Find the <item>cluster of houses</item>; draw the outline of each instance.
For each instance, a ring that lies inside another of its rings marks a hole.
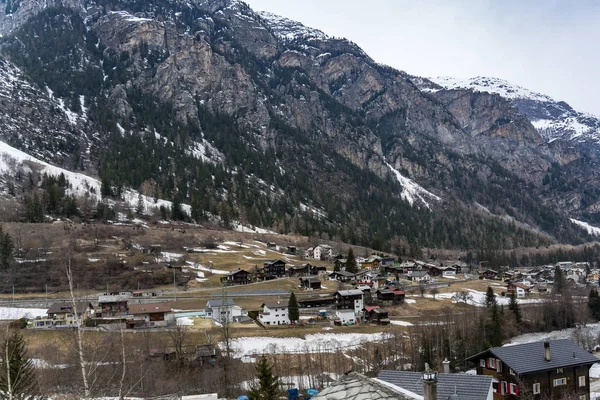
[[[438,373],[426,364],[424,372],[382,370],[376,378],[369,378],[353,372],[345,374],[336,382],[312,398],[316,400],[331,400],[335,399],[356,400],[372,399],[401,400],[490,400],[523,398],[532,399],[575,399],[590,400],[590,368],[600,360],[567,339],[537,342],[488,349],[467,359],[477,365],[476,374],[450,373],[450,363],[447,359],[442,362],[443,373]]]
[[[39,317],[31,321],[30,327],[34,329],[51,329],[74,328],[82,326],[95,327],[99,326],[112,327],[124,327],[128,329],[151,328],[163,328],[175,324],[177,316],[169,304],[165,303],[152,303],[144,302],[141,298],[156,295],[143,292],[118,292],[99,295],[97,302],[85,301],[62,301],[53,303],[47,312],[47,317]],[[219,323],[228,322],[239,322],[248,320],[247,312],[235,304],[232,299],[208,299],[205,309],[196,315],[210,318]]]

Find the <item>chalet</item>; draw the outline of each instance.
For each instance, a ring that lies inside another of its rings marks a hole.
[[[90,302],[82,301],[76,302],[74,310],[72,301],[66,301],[53,303],[47,312],[48,316],[47,318],[36,318],[33,323],[33,328],[68,328],[81,326],[87,318],[93,315],[94,309]]]
[[[104,294],[99,296],[98,303],[98,307],[95,316],[100,317],[104,319],[109,318],[121,318],[127,315],[127,307],[130,295],[123,293],[115,294]]]
[[[278,247],[276,243],[272,242],[268,242],[267,245],[267,249],[272,250],[277,250],[277,246]]]
[[[351,282],[355,280],[356,279],[356,275],[352,273],[345,271],[335,271],[329,274],[329,280],[336,280],[342,282]]]
[[[559,262],[555,265],[558,267],[562,270],[565,271],[569,270],[573,268],[573,263],[571,262]]]
[[[425,393],[425,389],[427,385],[423,380],[424,376],[423,372],[404,371],[392,370],[384,370],[379,373],[378,380],[387,383],[390,387],[399,388],[409,395],[408,398],[413,399],[428,399],[435,398],[441,400],[491,400],[496,399],[492,384],[494,379],[490,376],[449,373],[449,362],[445,362],[444,367],[445,373],[434,373],[435,389],[435,397],[431,396],[432,392]]]
[[[314,249],[315,248],[311,247],[306,250],[305,249],[304,256],[306,258],[314,258]]]
[[[367,271],[362,277],[359,283],[362,284],[367,284],[372,287],[376,289],[386,284],[386,279],[377,272],[375,271]]]
[[[328,245],[323,244],[315,247],[313,251],[313,258],[317,260],[324,260],[331,259],[333,255],[333,251],[332,247]]]
[[[368,306],[363,309],[364,316],[364,320],[367,322],[374,323],[378,325],[390,325],[389,312],[383,309],[378,306]]]
[[[232,322],[238,322],[243,319],[244,316],[242,308],[234,304],[233,299],[212,299],[207,302],[205,313],[206,311],[206,316],[220,323],[225,321]]]
[[[302,298],[298,300],[299,308],[312,308],[329,307],[334,303],[334,299],[330,296],[320,296],[318,297]]]
[[[426,270],[416,270],[414,271],[408,275],[408,278],[414,282],[419,283],[426,282],[430,281],[431,278],[429,274]]]
[[[317,277],[303,277],[301,278],[300,279],[300,286],[301,284],[302,288],[316,290],[320,290],[321,288],[321,280]]]
[[[511,282],[510,281],[507,285],[507,292],[510,294],[515,293],[517,297],[522,298],[526,296],[526,295],[530,293],[531,287],[521,283]]]
[[[457,271],[455,267],[451,266],[446,266],[442,274],[442,276],[446,277],[450,276],[451,277],[456,275],[457,273]]]
[[[368,257],[365,261],[361,263],[361,267],[363,268],[370,269],[377,269],[380,267],[382,258],[378,256],[374,255]]]
[[[297,247],[295,246],[287,246],[287,254],[294,255],[296,255],[298,251]]]
[[[166,327],[170,324],[174,323],[175,319],[170,306],[164,303],[148,304],[140,303],[142,304],[130,304],[128,308],[128,314],[134,318],[127,323],[129,327],[146,328]]]
[[[310,275],[312,266],[309,264],[303,264],[301,265],[293,265],[288,268],[286,272],[288,277],[305,276]]]
[[[311,266],[311,274],[314,275],[325,275],[327,274],[327,270],[325,266]]]
[[[245,270],[239,269],[234,271],[233,271],[226,275],[222,281],[228,286],[240,285],[244,285],[250,283],[250,272]]]
[[[340,290],[333,295],[336,309],[347,309],[354,310],[356,315],[360,315],[364,306],[363,293],[361,290]]]
[[[333,264],[334,264],[334,269],[339,270],[345,270],[347,266],[347,259],[342,258],[340,259],[336,259]]]
[[[269,279],[280,278],[285,276],[285,262],[281,260],[272,260],[264,263],[264,269],[265,279]]]
[[[405,297],[405,293],[401,290],[385,288],[381,288],[376,291],[377,300],[380,302],[391,302],[394,304],[399,304],[403,302]]]
[[[489,269],[485,269],[487,270],[483,271],[482,275],[484,279],[488,279],[490,280],[497,279],[499,275],[499,272],[495,270]]]
[[[428,272],[430,276],[435,277],[443,276],[444,272],[446,269],[446,267],[442,266],[437,266],[433,265],[427,269]]]
[[[289,325],[290,323],[288,308],[288,304],[277,302],[268,302],[262,304],[263,311],[258,314],[258,318],[260,322],[264,325]]]
[[[513,399],[524,397],[535,399],[552,398],[567,398],[590,399],[590,391],[589,370],[592,365],[598,362],[597,358],[567,339],[542,342],[536,342],[503,347],[492,348],[466,359],[477,364],[477,375],[486,375],[495,377],[494,390],[497,394],[493,397],[500,399],[504,398]]]

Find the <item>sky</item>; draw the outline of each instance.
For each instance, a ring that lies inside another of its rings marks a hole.
[[[356,43],[376,61],[416,75],[428,77],[449,76],[464,78],[487,76],[505,79],[513,83],[567,102],[578,111],[589,112],[600,116],[600,0],[345,0],[244,0],[255,10],[272,12],[301,22],[307,26],[319,29],[331,36],[344,37]]]

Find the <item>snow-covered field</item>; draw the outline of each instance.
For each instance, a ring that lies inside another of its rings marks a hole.
[[[26,318],[31,319],[38,317],[47,316],[47,309],[33,308],[2,307],[0,307],[0,320],[14,320],[22,318]]]
[[[485,306],[485,301],[486,293],[484,292],[468,289],[468,291],[471,297],[467,303],[474,306],[483,307]],[[450,292],[448,293],[440,293],[435,295],[435,298],[440,300],[445,299],[450,299],[455,303],[454,297],[458,293],[454,292]],[[519,298],[518,302],[522,304],[531,303],[540,303],[546,301],[542,298]],[[508,305],[510,301],[510,297],[504,297],[496,295],[496,298],[498,305]],[[428,298],[433,298],[433,295],[429,294],[424,294],[423,297]],[[411,301],[411,299],[404,299],[407,303]],[[415,297],[419,297],[421,295],[412,295]]]
[[[292,337],[288,338],[266,337],[244,337],[235,340],[234,347],[236,358],[248,359],[255,355],[266,354],[278,354],[296,352],[308,353],[327,352],[334,352],[344,349],[355,348],[363,343],[379,341],[384,338],[384,333],[368,334],[349,333],[347,334],[331,334],[314,334],[308,335],[304,338],[298,338]]]
[[[508,343],[504,345],[506,346],[541,341],[563,339],[570,339],[577,328],[569,328],[571,329],[560,330],[549,332],[541,332],[524,334],[515,337]],[[585,333],[589,332],[594,339],[600,334],[600,323],[596,323],[594,324],[588,324],[580,329]]]
[[[229,274],[229,271],[220,270],[216,269],[212,269],[205,267],[202,265],[198,263],[191,262],[187,262],[188,266],[192,269],[201,271],[210,272],[214,274],[225,275]]]

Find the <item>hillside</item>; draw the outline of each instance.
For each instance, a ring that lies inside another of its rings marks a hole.
[[[554,150],[564,139],[549,142],[509,100],[474,91],[422,91],[407,74],[378,64],[354,44],[269,13],[257,13],[239,0],[123,0],[119,1],[91,0],[45,1],[23,0],[8,4],[0,20],[2,71],[6,85],[0,105],[1,140],[43,161],[98,178],[99,188],[93,195],[105,199],[98,212],[83,215],[72,207],[48,207],[48,189],[56,184],[42,174],[33,174],[28,183],[6,191],[7,196],[23,205],[16,218],[41,220],[40,214],[103,219],[105,210],[125,197],[134,208],[138,191],[144,199],[169,200],[161,212],[163,218],[219,221],[227,227],[239,222],[283,233],[293,232],[363,244],[386,251],[407,252],[411,246],[454,248],[505,248],[562,243],[579,243],[592,239],[588,231],[569,219],[586,217],[597,207],[600,190],[592,160],[579,153],[567,156]],[[54,189],[64,197],[70,182]],[[28,116],[11,121],[9,115]]]

